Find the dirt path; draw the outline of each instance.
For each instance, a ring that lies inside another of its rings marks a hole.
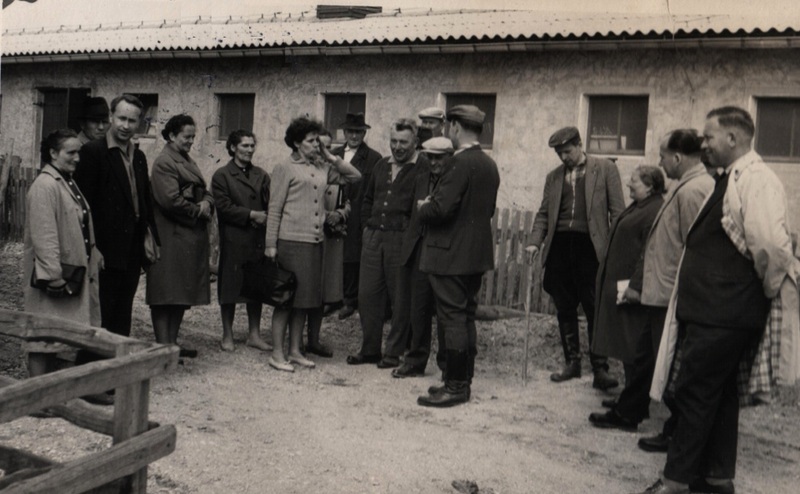
[[[445,411],[417,407],[415,399],[439,379],[430,365],[426,378],[398,380],[373,366],[348,367],[343,358],[358,345],[357,320],[326,319],[322,337],[336,352],[332,360],[316,359],[319,367],[286,375],[268,368],[266,354],[244,346],[240,340],[233,355],[218,350],[218,307],[214,305],[191,310],[184,325],[185,340],[199,349],[200,357],[152,384],[151,418],[159,422],[176,424],[179,434],[176,452],[150,466],[149,493],[455,493],[451,481],[465,478],[477,482],[481,493],[637,493],[656,479],[665,456],[639,452],[635,439],[659,430],[665,413],[660,406],[652,406],[653,417],[635,433],[601,431],[590,426],[586,418],[606,395],[592,389],[590,377],[558,385],[550,383],[548,368],[554,368],[559,357],[553,319],[545,316],[535,317],[530,380],[523,388],[519,374],[524,321],[501,321],[479,324],[480,352],[471,402]],[[737,492],[751,494],[791,493],[800,479],[800,401],[798,388],[785,388],[774,405],[745,409],[742,414]],[[108,438],[78,429],[61,420],[25,418],[0,426],[0,441],[59,459],[73,458],[108,446]],[[134,336],[150,339],[149,312],[138,298]],[[237,314],[237,338],[244,338],[244,314]],[[5,278],[9,263],[1,269]]]

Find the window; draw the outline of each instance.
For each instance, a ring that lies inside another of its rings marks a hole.
[[[42,138],[56,130],[64,128],[71,128],[77,132],[81,130],[79,121],[84,99],[90,96],[90,89],[86,88],[39,88],[41,97],[39,105],[42,109],[42,121],[41,134]]]
[[[446,110],[448,111],[453,107],[459,105],[473,105],[477,107],[486,114],[482,132],[480,138],[481,147],[490,149],[493,145],[496,99],[496,94],[474,93],[450,93],[446,95]]]
[[[603,154],[626,154],[639,155],[644,154],[647,126],[648,96],[591,96],[589,100],[589,125],[587,151],[592,153]]]
[[[144,106],[140,119],[139,126],[136,131],[136,135],[140,137],[150,136],[155,137],[157,133],[158,115],[158,94],[129,93],[140,99]]]
[[[219,124],[219,140],[225,140],[231,132],[241,129],[253,132],[255,94],[218,94],[220,123]]]
[[[759,98],[757,102],[756,134],[755,147],[757,152],[766,158],[790,161],[800,161],[800,98]]]
[[[340,143],[345,140],[343,130],[339,128],[345,120],[347,113],[365,113],[366,101],[366,95],[362,93],[329,93],[325,95],[325,111],[324,124],[327,129],[332,133],[334,142]]]

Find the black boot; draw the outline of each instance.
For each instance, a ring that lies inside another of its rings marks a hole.
[[[418,397],[418,405],[432,407],[451,407],[469,401],[470,396],[468,391],[470,387],[468,373],[468,351],[447,350],[447,375],[443,392]]]
[[[474,375],[475,360],[477,353],[477,347],[470,347],[467,363],[467,374],[469,386],[467,389],[468,400],[471,398],[471,386]],[[430,386],[427,392],[431,395],[442,394],[445,390],[445,384],[437,386]],[[443,369],[442,376],[442,380],[446,382],[446,373]]]
[[[556,382],[561,382],[581,377],[581,365],[579,335],[578,330],[579,330],[577,322],[559,322],[559,329],[565,360],[566,363],[561,372],[550,374],[551,381]]]
[[[602,390],[606,390],[614,388],[618,386],[618,381],[610,376],[608,372],[605,368],[600,367],[595,369],[594,370],[593,388]]]

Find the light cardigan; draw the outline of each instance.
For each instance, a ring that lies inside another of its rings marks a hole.
[[[325,199],[326,185],[331,184],[355,183],[362,177],[357,168],[338,157],[333,165],[324,165],[320,167],[308,164],[303,160],[296,160],[291,157],[277,164],[272,173],[271,177],[266,239],[265,245],[267,249],[277,247],[277,239],[300,242],[317,243],[324,241],[323,228],[326,216]]]

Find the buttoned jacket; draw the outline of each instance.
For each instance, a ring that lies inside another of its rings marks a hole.
[[[587,155],[585,177],[585,200],[589,234],[598,259],[602,259],[608,237],[610,225],[625,208],[620,177],[617,167],[610,160]],[[562,164],[547,174],[541,205],[535,217],[530,245],[540,246],[541,250],[541,263],[545,265],[556,230],[563,186],[565,177],[566,166]]]
[[[361,181],[353,184],[343,185],[343,197],[350,202],[350,213],[347,219],[347,235],[344,242],[344,262],[360,262],[363,225],[361,219],[361,207],[363,196],[363,187],[368,182],[375,164],[381,159],[382,155],[370,147],[363,141],[356,150],[350,162],[361,174]],[[332,154],[344,158],[345,145],[332,150]]]

